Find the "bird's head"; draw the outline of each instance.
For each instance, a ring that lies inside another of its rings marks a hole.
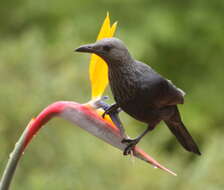
[[[116,38],[112,37],[113,38],[105,38],[101,40],[96,41],[95,43],[83,45],[76,49],[75,50],[75,51],[80,52],[93,53],[99,56],[105,60],[108,64],[109,66],[113,64],[114,65],[115,65],[128,62],[131,57],[128,51],[128,50],[122,41]]]

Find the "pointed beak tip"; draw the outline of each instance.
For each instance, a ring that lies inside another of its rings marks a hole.
[[[83,45],[79,47],[74,50],[76,52],[92,53],[94,53],[94,48],[90,45]]]
[[[82,48],[81,47],[77,47],[79,48],[74,49],[74,52],[82,52]]]

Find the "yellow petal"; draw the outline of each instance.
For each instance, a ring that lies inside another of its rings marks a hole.
[[[91,55],[89,70],[90,79],[91,83],[92,93],[92,99],[102,96],[103,93],[108,84],[108,69],[107,65],[103,59],[102,59],[98,56],[94,54]],[[115,30],[116,30],[117,22],[112,25],[112,27],[110,26],[110,22],[109,13],[107,13],[107,15],[105,19],[98,35],[97,40],[98,40],[109,37],[113,37]]]
[[[102,26],[101,27],[100,31],[98,35],[97,40],[100,40],[106,37],[110,37],[110,29],[111,31],[110,22],[109,14],[107,11],[107,14]]]
[[[118,22],[116,22],[112,25],[111,30],[111,34],[109,35],[113,36],[116,30]]]

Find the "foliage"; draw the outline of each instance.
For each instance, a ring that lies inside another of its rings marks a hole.
[[[223,128],[224,122],[222,105],[224,93],[223,82],[224,37],[223,32],[224,27],[223,16],[224,2],[219,0],[159,1],[147,0],[117,1],[66,0],[30,1],[24,0],[18,1],[2,0],[0,8],[0,87],[0,106],[2,110],[0,117],[0,147],[1,151],[0,166],[1,172],[7,160],[8,155],[28,121],[47,105],[58,100],[74,100],[80,102],[85,102],[90,99],[90,88],[88,76],[88,68],[89,56],[73,53],[73,49],[82,44],[94,42],[99,29],[107,10],[111,13],[111,20],[119,20],[119,25],[116,36],[123,40],[128,46],[134,57],[149,64],[163,75],[170,79],[187,93],[184,107],[180,106],[184,121],[194,137],[198,142],[203,154],[199,157],[190,154],[182,149],[164,125],[159,126],[141,142],[141,146],[162,163],[178,172],[178,177],[170,176],[158,170],[150,168],[145,164],[138,161],[133,164],[119,152],[79,129],[71,127],[66,121],[56,120],[47,125],[33,142],[26,152],[16,175],[12,188],[17,190],[32,189],[86,189],[94,187],[96,189],[162,189],[223,189],[224,151],[220,147],[224,142]],[[129,135],[134,136],[143,130],[144,126],[122,113],[122,118]]]

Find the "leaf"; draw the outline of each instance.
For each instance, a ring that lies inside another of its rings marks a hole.
[[[102,96],[103,93],[108,84],[108,69],[107,65],[104,60],[95,54],[92,54],[91,56],[89,70],[90,79],[91,83],[92,93],[92,99],[94,99]],[[105,19],[98,35],[97,40],[100,40],[104,38],[113,37],[114,33],[115,33],[117,25],[117,22],[116,22],[111,26],[110,27],[110,22],[109,13],[107,13],[107,15]]]

